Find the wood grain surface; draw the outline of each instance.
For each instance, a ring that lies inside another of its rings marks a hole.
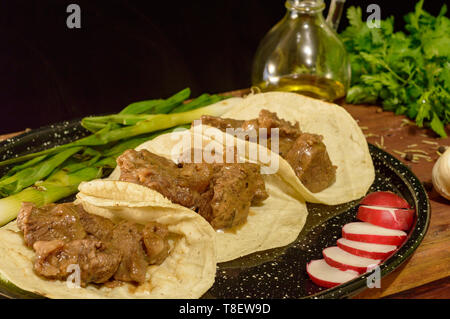
[[[424,184],[430,198],[432,213],[428,231],[423,241],[410,258],[392,273],[381,279],[381,288],[367,289],[353,298],[363,299],[372,298],[450,298],[450,201],[443,198],[433,189],[431,182],[431,170],[439,155],[437,151],[439,146],[450,146],[450,138],[439,138],[430,130],[423,128],[419,128],[404,117],[395,115],[391,112],[387,112],[375,106],[342,105],[356,119],[366,136],[367,140],[390,153],[409,167]],[[239,90],[227,93],[237,96],[246,95],[250,90]],[[413,158],[413,161],[405,159],[404,155],[410,153]],[[14,133],[4,136],[0,136],[0,140],[18,134]]]

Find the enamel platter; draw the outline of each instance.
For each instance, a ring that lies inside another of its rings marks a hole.
[[[308,204],[308,216],[306,224],[296,241],[287,246],[259,252],[231,261],[218,264],[215,284],[204,294],[203,298],[252,298],[256,299],[303,298],[349,298],[367,288],[368,277],[373,273],[366,273],[348,282],[333,288],[327,289],[315,285],[309,278],[306,272],[306,266],[309,261],[322,258],[322,250],[327,247],[336,245],[336,241],[341,237],[341,227],[355,220],[359,199],[342,205],[330,206],[315,204]],[[406,240],[398,250],[380,265],[381,278],[393,271],[409,258],[425,236],[430,218],[430,204],[426,193],[418,178],[405,166],[391,155],[369,143],[370,153],[372,157],[376,172],[375,180],[369,191],[392,191],[405,198],[416,211],[416,218]],[[38,151],[78,139],[89,134],[80,125],[78,119],[33,130],[0,143],[0,160],[4,160],[16,155]],[[7,298],[38,298],[41,297],[24,291],[11,284],[0,281],[0,296]],[[1,168],[0,174],[4,174],[7,168]],[[75,198],[68,198],[62,201],[70,201]]]

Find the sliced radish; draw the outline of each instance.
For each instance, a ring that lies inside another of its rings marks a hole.
[[[322,287],[330,288],[351,280],[355,278],[359,275],[357,272],[351,270],[343,271],[337,268],[328,265],[324,259],[318,260],[313,260],[307,264],[307,272],[312,281],[316,284]]]
[[[353,222],[347,224],[343,226],[342,231],[342,237],[350,240],[371,243],[389,245],[394,245],[399,246],[406,238],[407,234],[403,231],[390,229],[378,226],[365,222]]]
[[[364,197],[360,204],[364,205],[377,206],[385,207],[390,208],[412,208],[407,201],[401,197],[391,192],[385,191],[380,191],[371,193]]]
[[[344,238],[340,238],[337,242],[337,246],[343,250],[347,252],[357,256],[364,257],[372,259],[379,259],[383,260],[395,251],[397,247],[393,245],[385,245],[361,242],[349,240]]]
[[[381,260],[377,259],[373,259],[357,256],[345,251],[338,247],[334,246],[335,247],[329,247],[323,250],[323,255],[325,260],[330,266],[338,268],[342,270],[351,270],[355,271],[359,273],[363,273],[367,271],[370,266],[374,266],[380,264]]]
[[[357,219],[379,226],[391,229],[406,230],[410,229],[414,219],[414,209],[402,209],[390,208],[375,206],[368,206],[362,205],[358,207]]]

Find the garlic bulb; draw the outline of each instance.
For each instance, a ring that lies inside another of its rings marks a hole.
[[[432,182],[434,187],[440,195],[450,200],[450,146],[440,157],[436,162],[433,168],[432,173]]]

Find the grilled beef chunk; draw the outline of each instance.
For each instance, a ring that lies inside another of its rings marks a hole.
[[[213,178],[211,182],[211,186],[213,190],[213,196],[210,203],[211,209],[206,215],[202,211],[198,211],[205,219],[209,221],[212,226],[217,229],[227,228],[239,225],[246,221],[248,215],[249,209],[259,185],[264,182],[259,172],[259,165],[245,163],[247,164],[230,164],[222,165]]]
[[[302,183],[312,192],[318,192],[326,188],[335,181],[335,176],[336,166],[333,166],[323,143],[322,142],[322,137],[318,135],[303,133],[298,137],[285,157],[287,161],[291,166]]]
[[[248,179],[251,181],[246,187],[247,189],[251,189],[250,191],[254,193],[251,199],[251,205],[257,205],[261,204],[264,200],[268,198],[268,194],[265,187],[265,181],[260,173],[260,169],[259,165],[249,163],[243,166],[249,177]]]
[[[149,152],[146,150],[139,151],[131,150],[126,150],[117,160],[121,173],[120,180],[131,182],[143,185],[153,189],[157,191],[174,202],[183,206],[190,208],[194,207],[197,193],[191,189],[200,187],[202,183],[198,184],[191,182],[188,175],[183,175],[182,172],[175,163],[165,158]],[[192,166],[192,171],[196,168]]]
[[[258,204],[268,197],[258,165],[249,163],[186,163],[182,162],[178,165],[171,161],[144,150],[139,151],[128,150],[117,159],[121,173],[120,180],[137,183],[156,190],[173,202],[196,211],[212,224],[214,228],[225,228],[237,225],[245,221],[251,204]],[[188,159],[183,156],[182,160]]]
[[[264,109],[261,110],[257,119],[245,120],[238,120],[227,118],[222,118],[213,116],[205,115],[201,117],[202,124],[212,126],[224,131],[227,128],[241,129],[245,131],[253,129],[257,131],[261,128],[265,128],[270,138],[271,128],[279,128],[279,137],[290,137],[294,138],[301,133],[298,122],[292,124],[288,121],[278,118],[276,113]]]
[[[276,113],[264,109],[260,111],[258,118],[245,121],[209,116],[201,116],[202,123],[208,125],[216,127],[224,131],[228,128],[242,129],[243,131],[256,130],[256,134],[260,134],[258,129],[263,128],[267,129],[267,147],[272,149],[272,143],[271,128],[279,128],[278,149],[279,155],[288,161],[303,184],[312,192],[319,192],[330,186],[335,181],[336,167],[331,162],[325,146],[320,135],[301,132],[298,121],[294,124],[282,119],[278,118]],[[245,137],[247,140],[250,134],[246,134]],[[259,137],[261,143],[262,136]]]
[[[272,128],[279,128],[279,137],[289,137],[294,138],[299,135],[301,131],[299,127],[299,123],[292,124],[288,121],[278,118],[276,113],[264,109],[260,111],[258,119],[256,120],[258,124],[258,128],[266,128],[270,137],[270,132]],[[245,122],[250,122],[254,120],[250,120]]]
[[[22,203],[22,206],[17,218],[17,224],[19,228],[24,234],[24,239],[27,246],[31,248],[36,241],[48,241],[56,239],[67,241],[78,239],[82,239],[86,237],[86,232],[81,223],[77,212],[72,204],[51,204],[41,208],[37,208],[31,203]]]
[[[218,229],[229,228],[240,224],[246,221],[249,211],[250,205],[257,205],[266,199],[268,195],[265,189],[265,183],[260,173],[260,166],[250,163],[237,163],[237,149],[233,152],[235,156],[232,163],[226,163],[226,159],[225,154],[222,154],[222,163],[199,163],[190,164],[194,159],[194,148],[180,156],[182,171],[184,176],[189,176],[196,184],[203,183],[202,189],[206,191],[196,190],[201,193],[200,197],[196,202],[196,211],[206,219],[214,228]],[[195,166],[195,171],[191,168]]]
[[[37,256],[34,265],[35,271],[40,275],[50,279],[56,279],[63,280],[73,273],[75,269],[70,267],[76,265],[79,267],[80,273],[81,285],[86,287],[86,284],[91,282],[98,283],[103,283],[109,280],[116,271],[121,260],[121,256],[119,250],[108,248],[103,242],[93,239],[79,239],[68,242],[62,240],[42,241],[35,242],[33,246]]]
[[[204,163],[195,163],[187,162],[189,163],[180,162],[181,166],[179,170],[179,173],[181,177],[189,182],[189,186],[190,190],[194,193],[194,201],[196,202],[198,199],[198,195],[204,192],[209,186],[210,180],[214,172],[215,165],[208,164]],[[193,206],[196,206],[195,202]]]
[[[208,125],[219,129],[224,131],[228,128],[237,128],[242,127],[242,126],[244,122],[243,120],[238,120],[226,118],[214,117],[216,116],[202,115],[201,118],[202,124]]]
[[[169,250],[170,248],[167,239],[169,233],[168,228],[164,226],[156,223],[147,223],[143,230],[143,239],[144,245],[148,258],[149,264],[161,264],[169,254]]]
[[[128,281],[140,283],[144,283],[148,262],[147,264],[146,255],[142,243],[142,233],[137,224],[130,222],[121,222],[114,228],[112,238],[112,245],[120,251],[122,255],[122,258],[118,268],[114,275],[114,279],[122,281]]]
[[[95,237],[96,238],[105,242],[110,242],[114,226],[114,223],[110,220],[106,218],[100,216],[87,213],[82,207],[81,205],[76,205],[76,210],[78,214],[80,222],[82,226],[85,230],[87,234]]]
[[[82,207],[72,204],[51,204],[38,209],[32,203],[24,203],[19,213],[17,221],[19,229],[23,231],[26,244],[36,250],[36,259],[34,265],[34,269],[36,273],[46,278],[64,280],[74,271],[69,265],[78,265],[80,269],[81,282],[83,286],[91,282],[99,284],[104,283],[109,284],[111,279],[140,283],[144,281],[148,264],[162,263],[169,253],[168,230],[165,226],[155,223],[150,223],[144,226],[129,222],[123,222],[116,225],[108,219],[87,213]]]

